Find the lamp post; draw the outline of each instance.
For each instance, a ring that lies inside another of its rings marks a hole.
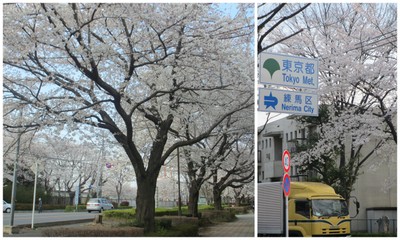
[[[177,149],[177,160],[178,176],[178,216],[181,216],[182,215],[181,208],[181,198],[180,181],[180,168],[179,147]]]

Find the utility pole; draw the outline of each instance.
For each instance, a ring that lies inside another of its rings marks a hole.
[[[17,144],[16,157],[14,162],[13,177],[12,189],[11,202],[11,214],[10,225],[11,227],[14,226],[14,218],[16,202],[16,197],[17,179],[17,170],[19,157],[20,147],[20,141],[23,131],[21,131],[18,135]],[[20,119],[22,119],[22,115],[23,115],[22,109],[21,108],[20,115]]]
[[[38,162],[36,159],[35,163],[35,167],[34,169],[35,175],[34,186],[33,201],[32,212],[31,229],[34,229],[34,218],[35,214],[36,198],[37,183],[38,173]],[[39,210],[40,212],[40,208],[39,206]]]
[[[179,147],[177,149],[177,160],[178,176],[178,216],[181,216],[182,215],[181,206],[181,197],[180,180],[180,168]]]

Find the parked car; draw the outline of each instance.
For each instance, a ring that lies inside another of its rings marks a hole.
[[[86,208],[89,213],[92,211],[97,211],[100,213],[104,210],[108,210],[113,209],[113,206],[107,199],[103,198],[91,198],[87,203]]]
[[[11,211],[11,204],[10,204],[3,200],[3,213],[10,213]]]

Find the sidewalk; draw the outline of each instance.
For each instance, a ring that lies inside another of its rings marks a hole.
[[[234,222],[220,223],[213,226],[202,228],[199,231],[199,235],[202,237],[254,237],[254,214],[239,215],[236,215],[238,219]]]

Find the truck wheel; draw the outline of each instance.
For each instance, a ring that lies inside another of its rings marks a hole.
[[[289,236],[292,237],[303,237],[302,233],[298,231],[289,231]]]

